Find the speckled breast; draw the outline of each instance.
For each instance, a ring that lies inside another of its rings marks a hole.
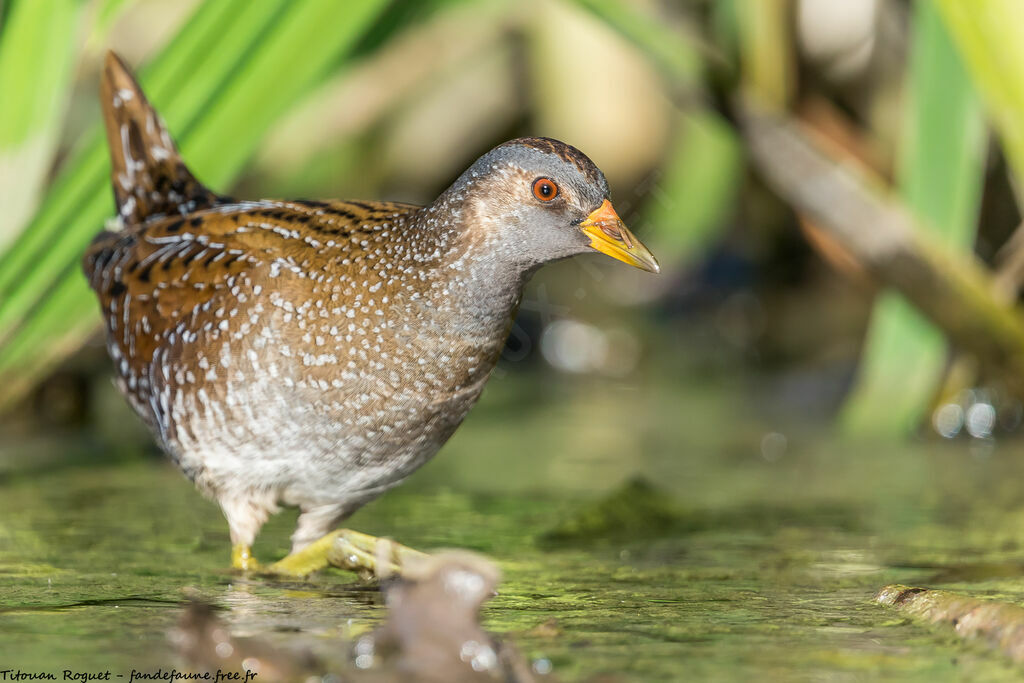
[[[286,503],[333,502],[342,493],[387,489],[431,457],[450,436],[479,396],[501,348],[509,315],[499,310],[462,319],[444,296],[434,297],[430,286],[388,295],[364,289],[354,293],[341,282],[311,283],[308,274],[271,264],[263,286],[245,272],[164,335],[143,367],[120,362],[122,388],[130,395],[137,410],[151,423],[165,448],[195,483],[212,492],[225,487],[277,488]],[[119,345],[111,343],[111,354],[117,359]]]

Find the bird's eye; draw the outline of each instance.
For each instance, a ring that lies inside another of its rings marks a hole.
[[[533,186],[533,192],[536,198],[542,201],[549,201],[555,198],[558,193],[558,187],[551,179],[542,177],[534,181]]]

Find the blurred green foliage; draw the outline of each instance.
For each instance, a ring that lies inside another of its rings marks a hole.
[[[79,0],[41,0],[37,2],[12,3],[2,16],[3,38],[0,42],[0,92],[7,106],[0,107],[0,205],[5,208],[0,214],[0,249],[12,239],[30,214],[41,190],[56,148],[65,108],[70,91],[72,67],[77,45],[76,34],[83,13]]]
[[[906,111],[898,154],[897,185],[905,203],[940,244],[959,251],[970,252],[975,241],[985,166],[985,139],[981,107],[969,76],[936,7],[930,3],[916,3],[907,84]],[[898,294],[886,293],[877,302],[867,336],[857,384],[846,405],[843,424],[852,431],[902,435],[915,429],[926,416],[939,388],[949,352],[943,334]]]
[[[1024,178],[1024,43],[1019,35],[1024,24],[1024,5],[1014,0],[983,0],[971,3],[954,0],[936,0],[935,4],[954,39],[973,81],[984,98],[988,113],[1003,141],[1004,149],[1017,179]]]

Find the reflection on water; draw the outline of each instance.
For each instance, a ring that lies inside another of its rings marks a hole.
[[[727,381],[641,391],[609,381],[554,384],[543,397],[511,376],[495,381],[476,412],[438,458],[401,487],[355,515],[349,526],[424,549],[465,548],[493,557],[504,575],[497,596],[483,607],[483,627],[519,648],[524,660],[569,681],[615,672],[624,680],[873,678],[1010,680],[1020,673],[996,654],[958,645],[871,602],[878,589],[892,582],[950,588],[1024,603],[1020,568],[1024,560],[1024,454],[1015,442],[998,441],[985,459],[972,456],[967,441],[926,441],[904,446],[843,442],[822,438],[801,426],[751,417],[744,393]],[[0,668],[144,670],[183,665],[168,638],[193,596],[209,600],[233,640],[250,638],[288,652],[304,651],[321,660],[348,656],[337,644],[354,643],[382,626],[386,612],[379,592],[333,570],[298,583],[243,577],[227,571],[229,543],[221,513],[163,460],[137,457],[120,461],[76,438],[61,442],[7,441],[0,484]],[[254,548],[262,561],[284,556],[294,516],[283,514],[272,520]]]
[[[188,670],[197,672],[238,671],[248,680],[254,676],[273,681],[301,681],[342,680],[357,683],[385,683],[405,681],[424,683],[448,683],[452,681],[507,681],[511,683],[536,683],[538,675],[550,673],[550,660],[542,659],[530,665],[512,643],[499,641],[480,626],[480,611],[483,603],[496,595],[500,572],[489,559],[464,551],[442,551],[433,556],[408,560],[402,578],[388,578],[381,587],[387,608],[387,617],[381,626],[358,637],[354,643],[335,641],[333,656],[322,658],[302,643],[310,636],[295,636],[289,649],[280,648],[261,638],[235,635],[208,603],[194,602],[188,605],[169,637]],[[545,675],[543,680],[553,683],[558,679]],[[346,661],[341,661],[340,652],[349,652]]]

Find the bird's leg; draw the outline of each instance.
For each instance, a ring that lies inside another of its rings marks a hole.
[[[259,569],[259,564],[251,552],[251,547],[259,530],[271,513],[277,510],[273,495],[256,491],[228,491],[218,493],[217,499],[228,523],[232,545],[232,567],[237,570],[252,571]]]
[[[232,567],[237,570],[250,571],[259,569],[259,563],[252,555],[250,545],[238,543],[233,545],[232,550]]]
[[[363,578],[382,578],[403,572],[409,565],[427,557],[424,553],[390,541],[347,529],[339,529],[326,535],[266,568],[268,572],[280,575],[302,577],[331,565],[358,573]]]

